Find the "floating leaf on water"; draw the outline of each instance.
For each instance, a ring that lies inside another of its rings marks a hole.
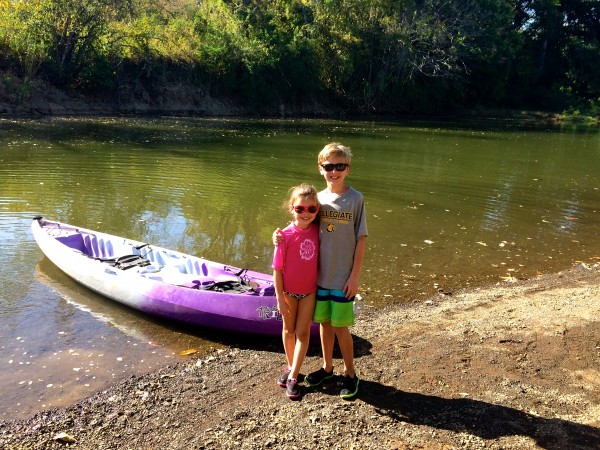
[[[76,439],[72,436],[64,432],[60,432],[53,437],[53,440],[64,443],[75,443]]]
[[[180,354],[181,356],[185,356],[190,355],[197,353],[197,350],[195,349],[189,349],[187,350],[181,351]]]

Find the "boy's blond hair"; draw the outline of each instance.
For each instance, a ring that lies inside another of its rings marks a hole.
[[[327,160],[331,156],[337,156],[342,157],[346,159],[348,164],[352,163],[351,162],[352,154],[350,148],[338,143],[333,142],[326,145],[321,151],[318,156],[318,162],[319,164]]]

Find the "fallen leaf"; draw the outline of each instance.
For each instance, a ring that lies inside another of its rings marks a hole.
[[[197,350],[195,349],[190,349],[182,351],[180,353],[181,356],[191,355],[197,353]]]
[[[67,443],[75,443],[76,439],[72,436],[64,432],[60,432],[53,437],[53,440],[60,442]]]

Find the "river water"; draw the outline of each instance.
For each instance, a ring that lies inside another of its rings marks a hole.
[[[422,300],[434,297],[439,289],[448,292],[560,270],[581,263],[592,264],[600,259],[600,134],[597,129],[540,128],[492,121],[451,123],[413,122],[400,123],[351,121],[148,118],[57,119],[0,121],[0,368],[0,418],[24,417],[34,412],[71,403],[122,378],[183,359],[179,352],[193,348],[202,353],[226,345],[245,345],[245,336],[230,336],[159,321],[116,304],[89,291],[70,280],[42,255],[29,232],[32,217],[37,215],[146,242],[241,267],[269,273],[272,255],[271,234],[275,227],[285,225],[290,217],[281,207],[289,187],[305,181],[324,188],[316,163],[317,152],[328,142],[339,141],[351,147],[355,155],[347,181],[365,195],[369,230],[368,249],[362,272],[362,308],[376,308],[392,302]]]

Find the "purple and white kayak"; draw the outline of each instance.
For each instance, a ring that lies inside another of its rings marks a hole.
[[[140,242],[37,217],[31,225],[33,235],[42,252],[67,275],[83,285],[113,300],[152,315],[205,327],[243,333],[267,335],[281,335],[282,321],[277,309],[272,276],[226,265]],[[311,334],[318,334],[317,324],[312,324]]]

